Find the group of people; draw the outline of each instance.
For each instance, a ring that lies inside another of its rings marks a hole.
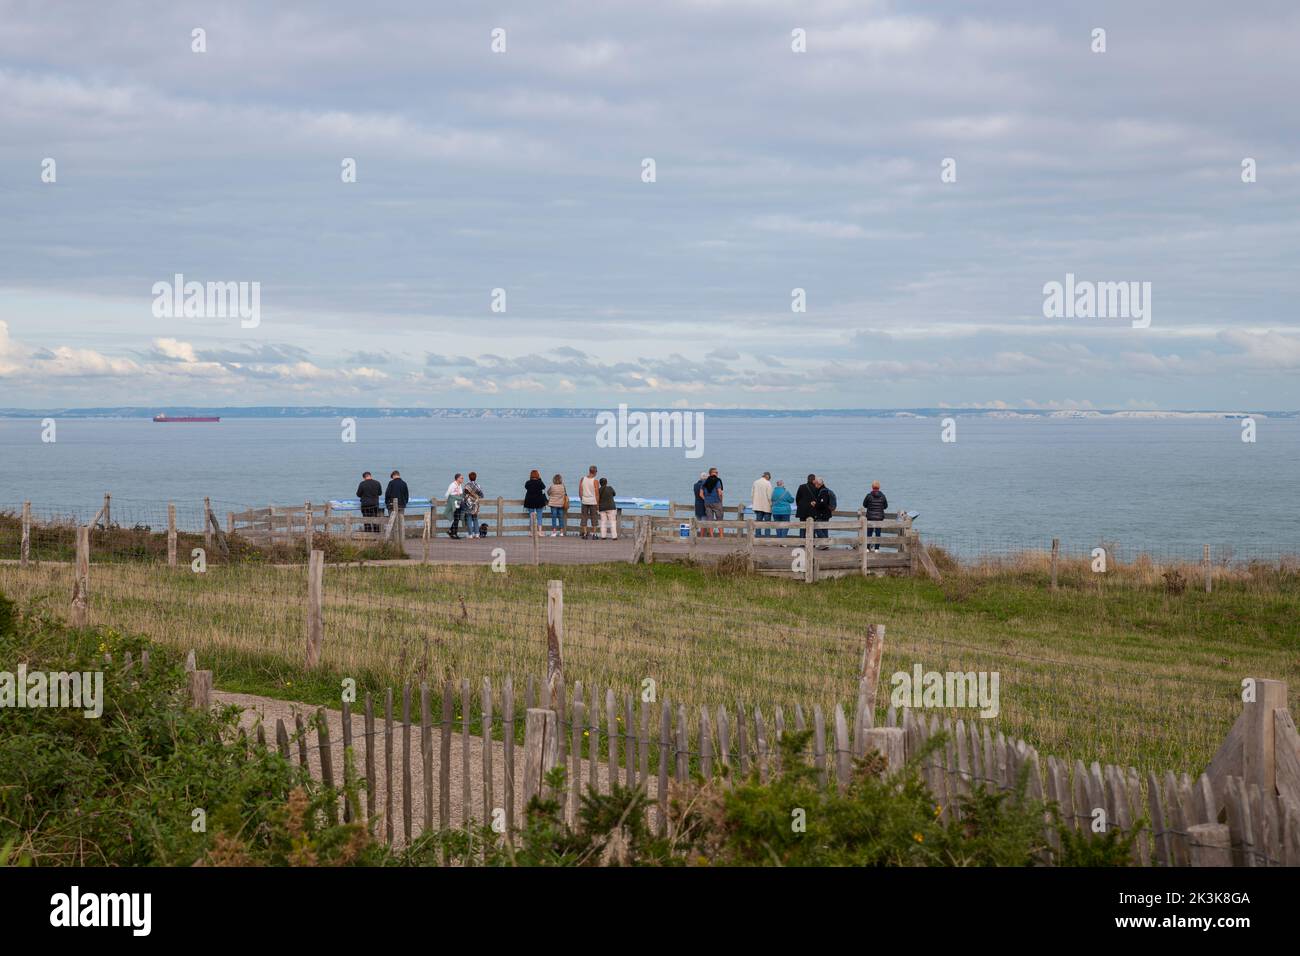
[[[605,477],[598,477],[598,466],[592,465],[578,483],[579,517],[579,538],[587,540],[603,539],[618,540],[617,508],[614,488]],[[549,510],[551,537],[567,537],[567,519],[570,506],[570,495],[561,474],[555,474],[549,486],[542,481],[538,470],[533,470],[524,486],[524,507],[535,519],[538,529],[542,529],[544,512]]]
[[[618,539],[616,491],[605,477],[598,477],[598,467],[592,464],[577,486],[580,505],[579,534],[582,539]],[[450,538],[460,540],[462,524],[468,539],[488,536],[488,523],[479,519],[480,504],[485,495],[474,471],[464,475],[456,473],[446,492],[443,513],[450,523],[447,533]],[[524,506],[541,534],[547,509],[550,514],[550,537],[566,536],[570,497],[561,475],[555,474],[549,487],[542,481],[539,471],[534,469],[524,484]],[[406,510],[410,497],[408,486],[395,469],[386,489],[366,470],[356,491],[363,517],[378,517],[381,513],[380,500],[387,514]],[[365,523],[364,529],[369,532],[382,530],[378,524]]]
[[[765,471],[752,483],[750,505],[757,522],[788,522],[794,519],[802,522],[810,518],[816,523],[829,521],[838,507],[837,497],[822,477],[810,473],[793,495],[782,480],[772,481],[771,473]],[[696,518],[708,521],[723,520],[724,485],[716,467],[701,473],[693,489]],[[864,498],[862,505],[867,522],[883,522],[888,502],[880,487],[880,481],[873,481],[871,489]],[[881,536],[881,527],[868,525],[867,538]],[[814,528],[814,538],[829,538],[829,529]],[[719,527],[705,528],[701,536],[722,534]],[[787,537],[789,528],[776,528],[776,537]],[[757,529],[757,536],[771,536],[772,529]],[[799,528],[799,537],[805,537],[806,528]],[[878,544],[868,546],[870,550],[878,550]]]
[[[758,523],[801,521],[828,522],[838,507],[837,497],[822,477],[810,473],[792,495],[782,480],[772,481],[771,473],[764,471],[751,487],[750,505]],[[613,487],[593,464],[578,482],[579,535],[583,540],[618,539],[617,506]],[[541,534],[549,510],[550,537],[566,537],[570,495],[561,475],[556,473],[548,486],[535,468],[524,483],[524,507]],[[446,492],[444,514],[450,521],[448,536],[459,540],[462,523],[468,538],[487,537],[488,525],[479,518],[479,505],[485,495],[474,471],[465,476],[457,472]],[[366,471],[356,491],[364,518],[379,516],[381,496],[387,513],[405,510],[410,498],[408,485],[394,469],[386,489]],[[692,489],[696,518],[710,522],[723,520],[725,488],[716,466],[702,473]],[[888,502],[876,480],[861,503],[868,523],[883,522]],[[721,536],[721,527],[704,528],[701,536]],[[881,537],[881,527],[868,525],[867,537]],[[814,538],[829,538],[828,528],[814,528]],[[776,537],[788,537],[788,527],[775,528]],[[758,536],[771,536],[772,529],[757,529]],[[365,524],[366,531],[381,531],[379,525]],[[799,537],[805,537],[806,528],[799,528]]]
[[[395,470],[390,473],[389,483],[386,489],[373,476],[369,471],[364,472],[356,491],[361,507],[362,517],[376,517],[380,515],[380,497],[384,499],[384,509],[390,514],[396,511],[405,510],[410,498],[409,489],[406,483],[401,477],[399,471]],[[381,530],[378,524],[365,523],[364,530],[368,532],[377,532]]]

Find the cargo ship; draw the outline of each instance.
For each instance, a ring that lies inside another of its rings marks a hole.
[[[178,422],[182,423],[203,422],[220,422],[220,416],[186,416],[170,417],[164,413],[154,416],[152,420],[155,422]]]

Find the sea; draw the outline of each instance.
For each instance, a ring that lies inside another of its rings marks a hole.
[[[948,442],[940,418],[711,416],[706,413],[702,455],[693,459],[684,448],[601,448],[595,418],[357,418],[351,443],[339,418],[227,418],[218,423],[155,423],[146,418],[60,418],[54,441],[43,441],[40,419],[0,419],[0,509],[16,511],[29,499],[37,516],[66,515],[88,521],[110,492],[115,523],[165,527],[167,501],[177,502],[182,526],[198,527],[204,496],[217,513],[351,497],[364,469],[382,479],[398,468],[416,497],[443,496],[454,473],[476,471],[488,497],[520,498],[532,468],[548,481],[559,472],[571,486],[594,463],[621,495],[688,501],[701,470],[718,467],[729,501],[748,500],[752,481],[765,470],[794,490],[811,472],[824,477],[843,509],[857,509],[873,480],[879,480],[892,508],[917,512],[914,526],[932,542],[965,556],[1049,547],[1056,537],[1066,553],[1086,553],[1099,546],[1122,558],[1138,553],[1198,560],[1206,543],[1218,559],[1271,559],[1300,553],[1300,418],[1256,418],[1255,442],[1242,441],[1243,423],[1231,418],[1163,419],[958,417]]]

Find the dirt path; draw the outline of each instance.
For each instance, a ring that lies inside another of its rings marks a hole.
[[[374,831],[381,840],[385,837],[388,795],[388,746],[391,741],[392,817],[393,845],[405,845],[405,811],[402,792],[409,794],[412,836],[418,836],[424,829],[426,792],[419,723],[409,724],[411,786],[404,789],[404,744],[408,726],[396,718],[402,703],[397,699],[391,738],[385,733],[382,705],[376,708],[374,750],[376,784],[373,813],[376,819]],[[505,744],[497,739],[490,746],[491,798],[485,808],[487,788],[482,737],[474,736],[465,742],[456,723],[450,740],[449,783],[450,825],[461,826],[468,818],[480,823],[491,822],[493,809],[504,809],[505,785]],[[240,723],[253,738],[258,722],[264,724],[268,746],[275,746],[276,719],[282,719],[291,737],[290,750],[295,763],[299,758],[298,742],[293,739],[296,715],[301,714],[305,725],[318,710],[317,706],[254,695],[213,691],[214,703],[243,707]],[[341,784],[344,762],[342,711],[326,709],[334,785]],[[441,792],[439,775],[441,728],[435,724],[430,733],[431,818],[435,829],[439,824]],[[354,771],[358,778],[365,776],[366,743],[362,713],[352,712]],[[517,826],[522,820],[523,747],[514,746],[514,819]],[[321,752],[316,732],[309,726],[306,734],[308,765],[313,777],[321,779]],[[602,762],[596,766],[599,785],[603,791],[608,787],[608,767]],[[580,762],[583,787],[589,779],[590,763],[584,758]],[[360,799],[365,813],[368,801],[364,792]],[[571,773],[573,764],[571,755],[567,764]],[[517,711],[516,720],[522,720],[522,713]]]

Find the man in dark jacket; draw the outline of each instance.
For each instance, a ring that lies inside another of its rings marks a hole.
[[[362,515],[366,517],[376,517],[379,513],[379,499],[383,492],[381,484],[373,478],[371,472],[367,471],[363,473],[362,480],[358,486],[356,494],[360,501]],[[368,523],[363,525],[364,532],[377,532],[380,526]]]
[[[817,477],[813,474],[808,474],[806,483],[799,486],[796,492],[795,500],[797,520],[801,522],[813,516],[816,495],[815,490],[815,481]],[[800,538],[805,537],[805,529],[801,528],[799,534]]]
[[[815,478],[813,484],[814,497],[813,514],[814,521],[820,523],[829,521],[833,515],[837,503],[834,493],[825,484],[824,480],[820,478]],[[827,528],[818,528],[813,531],[815,538],[829,538],[829,532]],[[819,548],[826,549],[830,545],[820,545]]]
[[[386,510],[391,513],[395,510],[404,511],[409,501],[409,492],[408,487],[396,469],[390,474],[390,481],[384,494]]]
[[[879,522],[883,521],[888,504],[886,496],[880,491],[880,481],[873,481],[871,491],[864,497],[862,505],[867,522]],[[867,538],[874,537],[881,538],[881,528],[877,526],[868,526],[866,533]],[[869,550],[879,551],[879,543],[873,546],[869,546]]]

